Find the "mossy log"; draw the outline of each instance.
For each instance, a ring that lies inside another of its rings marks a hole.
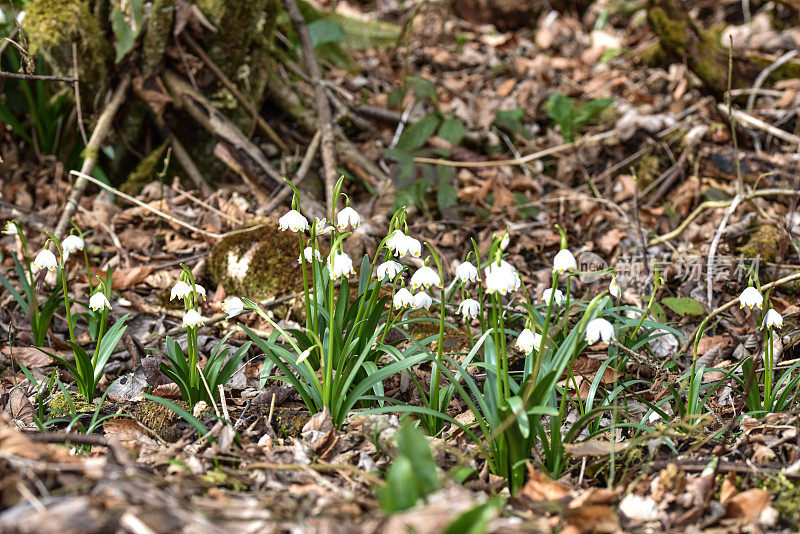
[[[647,18],[649,26],[659,39],[660,48],[672,59],[686,63],[690,69],[717,98],[723,99],[728,87],[729,48],[721,43],[719,34],[699,27],[692,18],[682,0],[649,0],[647,7]],[[746,56],[733,51],[733,74],[730,87],[739,88],[751,87],[757,76],[770,62],[754,57]],[[791,75],[793,71],[800,69],[798,63],[788,63],[771,75],[770,80],[780,79]]]

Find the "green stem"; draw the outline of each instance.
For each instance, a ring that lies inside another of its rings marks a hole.
[[[772,327],[767,327],[767,332],[765,332],[765,359],[764,382],[764,408],[768,411],[772,411],[772,398],[773,376],[773,354],[772,331]]]

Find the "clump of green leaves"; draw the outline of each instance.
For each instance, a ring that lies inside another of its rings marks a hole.
[[[392,464],[386,476],[386,485],[377,492],[382,508],[389,512],[396,512],[412,508],[419,500],[439,489],[439,482],[436,465],[427,440],[423,434],[411,423],[407,423],[397,432],[396,439],[398,455]]]
[[[585,103],[580,103],[560,93],[555,93],[550,96],[546,105],[549,116],[560,128],[563,140],[568,143],[574,141],[580,130],[601,114],[604,110],[614,102],[614,98],[598,98]]]

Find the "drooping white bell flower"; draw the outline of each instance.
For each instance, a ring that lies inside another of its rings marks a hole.
[[[187,328],[196,327],[204,324],[204,319],[196,309],[190,309],[184,314],[182,325]]]
[[[406,237],[404,231],[397,229],[387,236],[385,243],[386,247],[396,254],[401,245]]]
[[[361,226],[361,217],[352,207],[347,206],[337,214],[337,225],[340,231],[344,231],[349,226],[355,229]]]
[[[89,308],[94,312],[105,309],[111,310],[112,308],[108,300],[105,295],[102,291],[97,291],[90,297],[89,304]]]
[[[571,252],[567,249],[561,249],[555,256],[553,264],[553,271],[562,274],[569,271],[577,271],[577,261]]]
[[[534,349],[538,350],[541,345],[542,337],[540,334],[533,332],[530,328],[525,328],[520,334],[515,342],[515,346],[526,354],[531,353]]]
[[[506,250],[510,242],[510,235],[508,231],[507,229],[503,236],[500,243],[500,249],[504,251]]]
[[[610,343],[615,337],[615,331],[613,325],[607,320],[603,318],[595,318],[588,323],[585,335],[585,339],[589,345],[592,345],[601,339],[605,343]]]
[[[620,285],[614,277],[609,284],[609,292],[613,297],[617,298],[621,298],[622,289]]]
[[[309,246],[304,249],[303,256],[305,259],[305,261],[311,263],[312,261],[312,257],[321,262],[322,261],[322,257],[319,249],[313,248]],[[303,261],[299,256],[298,262]]]
[[[194,285],[194,289],[197,295],[201,297],[202,297],[203,300],[206,300],[206,295],[207,295],[206,291],[204,287],[200,285],[195,283]]]
[[[309,225],[307,220],[301,213],[296,210],[292,209],[279,219],[279,230],[284,231],[288,229],[294,232],[301,232],[309,229]]]
[[[333,226],[327,224],[326,218],[315,218],[315,226],[317,235],[325,235],[330,234],[333,230]]]
[[[179,279],[175,284],[171,290],[170,299],[171,300],[178,298],[185,298],[190,295],[192,291],[192,287],[187,283]]]
[[[480,305],[478,301],[470,298],[462,301],[459,305],[458,309],[458,313],[465,318],[473,319],[477,317],[479,313],[480,309]]]
[[[423,309],[428,310],[432,304],[432,299],[430,295],[423,291],[421,291],[414,295],[414,309]]]
[[[392,280],[403,270],[404,266],[396,261],[390,260],[381,264],[377,268],[377,278],[382,281],[388,278],[388,280]]]
[[[499,264],[493,260],[485,269],[484,272],[485,276],[484,280],[487,293],[498,293],[502,295],[515,291],[520,287],[521,281],[516,269],[510,264],[503,259]]]
[[[417,270],[411,278],[410,283],[412,289],[416,290],[423,286],[426,289],[432,286],[441,286],[441,281],[439,275],[435,270],[427,266],[423,266]]]
[[[477,269],[472,263],[468,262],[464,262],[456,267],[455,272],[455,277],[464,283],[477,281],[479,278],[479,274]]]
[[[15,222],[9,220],[6,224],[4,231],[3,229],[3,234],[8,235],[17,235],[18,231],[18,228]]]
[[[342,277],[346,278],[355,273],[352,260],[345,252],[337,251],[332,253],[328,258],[328,268],[331,281]]]
[[[759,291],[753,286],[749,286],[739,295],[740,308],[749,307],[750,309],[757,308],[761,309],[763,302],[763,297]]]
[[[239,297],[233,296],[225,299],[222,304],[222,309],[225,314],[226,312],[227,320],[238,315],[243,312],[244,308],[244,303]]]
[[[75,234],[70,234],[62,241],[61,246],[63,254],[65,259],[73,252],[84,249],[84,243],[83,239],[79,236]]]
[[[38,253],[32,264],[33,270],[37,272],[42,269],[47,269],[48,271],[52,271],[56,269],[57,265],[57,260],[55,256],[49,249],[44,249]]]
[[[312,347],[303,351],[298,357],[295,364],[299,364],[305,361],[310,355],[313,349],[313,347]]]
[[[393,303],[394,307],[399,309],[404,308],[413,308],[415,303],[414,298],[412,294],[407,288],[403,287],[396,292],[393,299]]]
[[[553,301],[556,306],[560,305],[564,300],[564,295],[562,291],[558,289],[546,288],[542,293],[542,301],[548,305],[552,297]]]
[[[781,314],[774,309],[770,308],[766,313],[762,324],[762,328],[774,328],[778,329],[782,328],[783,324],[783,318]]]

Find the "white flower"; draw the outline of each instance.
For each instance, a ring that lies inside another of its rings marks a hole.
[[[312,351],[313,347],[311,347],[302,352],[298,357],[295,364],[299,364],[305,361],[310,355]]]
[[[334,228],[330,225],[327,225],[327,221],[326,218],[315,218],[315,223],[316,231],[317,235],[326,235],[332,232]]]
[[[555,305],[560,305],[564,300],[564,296],[562,291],[558,289],[547,288],[543,291],[542,295],[542,299],[544,303],[549,303],[552,297]]]
[[[178,280],[172,288],[170,296],[170,300],[174,300],[176,298],[186,298],[192,291],[191,286],[182,280]]]
[[[354,229],[361,226],[361,217],[351,206],[347,206],[337,214],[337,225],[340,231],[344,231],[350,224]]]
[[[203,300],[206,300],[206,295],[207,295],[206,291],[204,287],[200,285],[195,283],[194,286],[195,293],[203,298]]]
[[[783,325],[783,320],[782,315],[775,310],[771,308],[766,313],[762,324],[762,328],[775,328],[780,329]]]
[[[306,231],[309,227],[307,219],[300,213],[296,210],[292,209],[279,219],[279,230],[284,231],[288,229],[294,232]]]
[[[316,249],[309,246],[304,249],[303,256],[307,262],[312,263],[312,253],[314,258],[318,261],[322,262],[322,257],[319,249]],[[303,261],[299,256],[298,261]]]
[[[61,245],[63,253],[68,256],[73,252],[84,249],[84,242],[82,238],[74,234],[70,234],[63,240]]]
[[[396,255],[402,258],[409,254],[415,257],[419,257],[421,253],[421,243],[416,239],[406,235],[400,230],[395,230],[389,237],[386,242],[386,246]]]
[[[53,271],[57,265],[57,261],[55,256],[49,249],[44,249],[40,251],[34,260],[32,265],[34,271],[38,271],[42,269],[46,269],[49,271]]]
[[[428,310],[432,304],[432,298],[428,294],[422,291],[413,296],[414,302],[413,308],[418,309],[424,309]]]
[[[585,339],[590,346],[594,344],[601,339],[604,343],[608,343],[615,338],[615,333],[613,325],[608,320],[601,318],[595,318],[588,323],[585,335]]]
[[[234,296],[226,299],[225,300],[222,305],[222,310],[227,316],[227,320],[243,312],[244,308],[244,302],[239,298]]]
[[[402,231],[398,229],[393,231],[387,238],[385,242],[386,247],[396,253],[401,244],[404,240],[406,236]]]
[[[740,308],[744,308],[746,306],[750,308],[757,308],[761,309],[763,302],[763,297],[759,291],[755,287],[749,286],[743,291],[739,297],[740,304]]]
[[[377,268],[377,278],[382,281],[388,277],[389,280],[392,280],[403,270],[404,266],[396,261],[391,260],[380,264]]]
[[[616,298],[620,298],[622,292],[622,288],[614,277],[609,284],[609,293]]]
[[[399,289],[394,296],[393,301],[394,307],[399,309],[400,308],[414,307],[415,303],[414,298],[410,291],[404,287]]]
[[[459,304],[458,311],[459,314],[466,318],[473,319],[477,317],[480,310],[480,305],[478,301],[473,299],[465,299]]]
[[[519,289],[521,282],[520,278],[515,268],[505,260],[501,260],[499,265],[494,260],[484,269],[485,277],[486,293],[499,293],[503,295]]]
[[[477,269],[472,263],[468,262],[464,262],[456,267],[455,272],[455,277],[464,283],[475,281],[479,280],[479,274]]]
[[[540,334],[536,333],[526,327],[520,334],[515,342],[515,346],[526,354],[531,353],[534,349],[538,350],[541,345],[542,337]]]
[[[506,231],[503,236],[500,243],[500,249],[504,251],[506,250],[509,244],[510,240],[510,236],[508,232],[509,231]]]
[[[190,309],[184,314],[182,325],[187,328],[196,327],[205,323],[203,318],[196,309]]]
[[[8,221],[3,232],[3,234],[8,235],[17,235],[18,231],[18,228],[16,224],[12,221]]]
[[[89,306],[90,310],[95,311],[106,309],[110,310],[112,308],[108,300],[102,291],[96,291],[90,298],[89,302]]]
[[[427,289],[431,286],[441,286],[441,281],[437,272],[430,267],[424,266],[417,270],[411,278],[410,283],[411,287],[415,290],[421,287]]]
[[[577,263],[575,258],[571,252],[567,249],[562,249],[555,256],[553,264],[553,271],[562,274],[568,271],[577,271]]]
[[[328,259],[328,269],[331,280],[335,280],[341,277],[347,278],[350,275],[355,273],[352,260],[345,252],[333,252]]]

